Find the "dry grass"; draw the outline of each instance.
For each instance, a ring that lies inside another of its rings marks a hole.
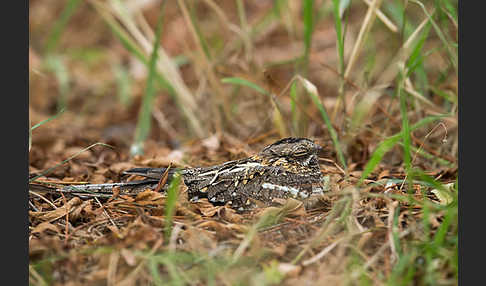
[[[242,215],[225,206],[215,207],[206,201],[188,203],[183,186],[168,197],[149,190],[133,197],[115,195],[105,199],[83,199],[31,191],[29,202],[29,269],[31,285],[136,285],[143,284],[210,285],[338,284],[345,285],[457,285],[458,272],[457,245],[457,127],[457,1],[352,1],[350,6],[333,6],[348,1],[135,1],[101,0],[57,2],[30,0],[30,119],[32,127],[29,167],[32,179],[57,184],[119,182],[121,171],[137,166],[203,166],[245,157],[283,136],[303,136],[312,138],[325,147],[327,155],[321,162],[328,189],[319,209],[305,210],[299,201],[289,200],[281,204]],[[146,137],[134,137],[137,125],[147,129]],[[160,46],[153,45],[160,18]],[[130,156],[136,145],[143,154]],[[65,111],[53,119],[59,110]]]

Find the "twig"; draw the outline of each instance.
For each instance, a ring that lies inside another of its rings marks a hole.
[[[29,199],[29,205],[37,212],[39,212],[39,210]]]
[[[182,229],[182,224],[175,224],[175,225],[171,233],[170,239],[169,241],[168,250],[171,252],[175,252],[176,250],[176,244],[178,236]]]
[[[390,20],[387,17],[380,9],[376,9],[376,14],[379,19],[393,32],[398,32],[398,29],[394,23]],[[369,6],[373,5],[371,4],[373,3],[369,0],[362,0]]]
[[[204,50],[193,22],[190,17],[188,9],[184,0],[177,0],[178,5],[182,13],[184,19],[187,25],[189,31],[196,45],[196,51],[199,56],[201,67],[205,74],[216,96],[216,100],[213,105],[212,110],[212,118],[214,121],[215,126],[218,131],[222,130],[223,119],[218,108],[216,107],[221,107],[224,115],[228,121],[232,121],[232,115],[230,109],[229,110],[230,103],[227,96],[225,96],[224,92],[214,71],[214,69],[209,59]]]
[[[396,207],[398,206],[398,202],[394,201],[389,204],[389,210],[387,223],[388,225],[388,240],[392,254],[391,255],[391,262],[393,263],[397,260],[398,256],[396,249],[395,242],[393,236],[393,223],[395,212]]]
[[[38,180],[37,183],[55,184],[64,185],[82,185],[87,184],[90,182],[82,181],[77,181],[69,182],[53,180]]]
[[[333,249],[342,241],[346,238],[344,237],[342,237],[336,241],[325,248],[320,252],[316,255],[302,262],[303,267],[304,266],[307,266],[316,262],[317,262],[327,254]]]
[[[100,207],[103,211],[103,212],[107,217],[116,229],[119,230],[118,226],[116,225],[105,209],[103,205],[102,205],[97,197],[94,197],[96,201],[99,205]]]
[[[61,193],[62,199],[63,197],[64,206],[66,206],[66,218],[65,235],[65,239],[64,241],[66,245],[68,241],[69,231],[69,207],[67,205],[67,200],[63,193]]]
[[[155,189],[154,188],[154,192],[161,192],[162,188],[166,185],[169,175],[169,170],[171,169],[172,163],[169,163],[169,165],[165,171],[162,175]]]
[[[319,62],[319,64],[333,72],[340,78],[342,79],[348,84],[357,90],[361,92],[362,91],[360,87],[347,77],[346,77],[342,75],[334,68],[325,63],[321,62]],[[317,57],[316,60],[318,60]]]
[[[333,160],[325,158],[319,158],[319,160],[327,162],[332,163],[334,164],[336,168],[338,168],[340,172],[344,175],[346,175],[346,172]]]
[[[35,192],[29,190],[29,193],[34,195],[40,198],[46,202],[50,205],[55,209],[57,209],[57,207],[50,201],[46,199],[46,198],[39,194]]]
[[[381,4],[382,0],[374,0],[369,6],[368,10],[360,30],[358,37],[354,46],[350,57],[349,62],[344,73],[344,78],[348,77],[355,63],[361,49],[365,37],[368,33],[375,19],[376,15],[376,11]]]

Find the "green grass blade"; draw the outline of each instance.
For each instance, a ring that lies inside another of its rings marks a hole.
[[[305,71],[307,71],[307,69],[309,61],[310,52],[312,41],[312,36],[314,28],[314,18],[313,14],[314,10],[314,1],[312,0],[304,0],[303,7],[304,32],[304,53],[303,57],[304,61]]]
[[[121,65],[118,64],[113,67],[113,72],[115,76],[117,91],[117,95],[119,100],[123,106],[129,106],[132,101],[131,93],[132,81],[129,72]]]
[[[167,197],[165,209],[165,235],[166,241],[169,241],[171,235],[172,229],[173,215],[174,215],[176,203],[178,195],[178,188],[180,184],[181,180],[181,176],[177,171],[173,176],[173,177],[169,185],[167,193]]]
[[[336,33],[337,39],[337,48],[339,59],[339,71],[341,74],[344,70],[344,40],[342,28],[341,14],[340,13],[341,1],[339,0],[333,0],[333,10],[335,26]]]
[[[413,285],[413,276],[416,272],[416,268],[415,264],[414,259],[416,255],[414,250],[412,253],[406,253],[400,257],[396,263],[393,267],[392,272],[387,280],[388,281],[386,285]]]
[[[440,2],[444,5],[445,10],[450,13],[451,17],[452,16],[456,23],[458,22],[457,11],[457,6],[455,6],[448,1],[449,0],[445,0]]]
[[[48,69],[53,72],[59,86],[59,95],[57,103],[57,110],[60,111],[66,107],[67,97],[70,92],[70,85],[69,87],[70,76],[67,68],[62,58],[54,54],[50,54],[46,59],[45,63]]]
[[[416,66],[419,60],[420,62],[422,49],[429,34],[429,33],[431,26],[430,22],[427,22],[426,26],[424,27],[422,33],[421,31],[421,36],[417,42],[416,42],[414,47],[407,61],[406,68],[407,66],[407,78],[414,70],[413,66]]]
[[[108,13],[101,7],[97,6],[96,2],[91,2],[96,10],[101,15],[103,19],[110,29],[126,50],[134,56],[148,67],[149,65],[149,60],[134,41],[130,37],[122,28],[119,23]],[[175,91],[171,84],[167,80],[158,70],[157,72],[157,78],[160,85],[168,91],[171,96],[175,97]]]
[[[443,220],[441,224],[437,230],[434,236],[433,243],[436,247],[442,246],[445,242],[446,236],[448,231],[452,224],[457,225],[458,215],[457,209],[457,205],[455,205],[448,208],[447,209]]]
[[[95,7],[100,15],[116,37],[127,51],[133,55],[142,62],[147,66],[149,62],[144,54],[140,49],[124,30],[123,30],[118,22],[110,15],[95,5]]]
[[[69,0],[66,5],[66,6],[62,12],[59,19],[55,22],[50,34],[49,34],[45,50],[47,54],[51,53],[56,48],[59,41],[60,36],[64,30],[69,20],[81,1],[79,0]]]
[[[453,192],[447,187],[443,184],[439,182],[432,177],[426,174],[421,170],[417,169],[413,169],[414,176],[416,176],[420,178],[420,180],[424,182],[433,188],[435,189],[431,191],[435,193],[438,198],[442,200],[445,199],[450,202],[446,204],[448,205],[452,205],[457,204],[457,193]],[[433,191],[435,190],[436,192]]]
[[[284,217],[288,214],[289,207],[292,203],[288,201],[284,206],[278,208],[276,207],[269,208],[265,210],[256,223],[253,224],[248,231],[238,247],[234,252],[232,258],[232,263],[237,263],[243,254],[246,249],[248,248],[260,229],[266,227],[273,225],[279,222]]]
[[[347,166],[346,161],[344,156],[339,142],[337,133],[332,125],[332,124],[326,110],[320,101],[319,97],[315,94],[313,93],[309,93],[310,97],[311,95],[312,100],[317,107],[320,112],[322,118],[323,118],[327,128],[329,132],[335,148],[340,162],[343,167],[343,169],[347,169]]]
[[[151,256],[148,261],[148,268],[150,272],[151,276],[153,280],[154,285],[164,285],[163,279],[160,274],[159,269],[158,257]]]
[[[382,142],[380,143],[371,156],[370,160],[367,163],[364,168],[360,181],[361,182],[372,172],[382,159],[385,154],[400,140],[400,137],[396,136],[392,136],[392,137],[386,139]]]
[[[440,96],[447,101],[454,104],[458,104],[458,99],[456,94],[451,94],[452,92],[448,91],[450,92],[443,91],[435,87],[431,86],[430,89],[435,93]]]
[[[445,47],[449,57],[449,60],[455,69],[456,75],[458,71],[457,49],[447,40],[445,35],[435,21],[432,16],[427,10],[424,5],[420,2],[416,0],[411,0],[411,2],[416,4],[420,6],[428,18],[440,40],[442,41]]]
[[[399,84],[398,83],[397,91],[400,101],[400,112],[402,120],[402,128],[401,135],[402,133],[403,150],[404,154],[403,155],[403,159],[405,166],[406,173],[408,174],[407,178],[410,183],[412,179],[409,173],[411,166],[411,154],[410,150],[411,143],[409,122],[407,112],[408,112],[407,99],[407,93],[402,91],[405,78],[401,72],[402,77]]]
[[[400,1],[384,1],[382,6],[387,13],[386,13],[399,29],[402,39],[408,38],[415,28],[406,18],[405,9],[404,4]]]
[[[29,129],[32,131],[44,124],[58,117],[64,113],[65,109],[61,109],[60,111],[51,117],[40,122],[36,124],[32,127]]]
[[[162,29],[164,4],[163,3],[156,27],[156,34],[150,59],[149,66],[149,71],[146,86],[146,88],[141,107],[135,132],[135,137],[131,149],[131,154],[134,155],[143,153],[143,145],[149,134],[151,127],[151,115],[153,100],[155,94],[155,90],[156,66],[160,42],[160,38]],[[162,2],[166,4],[166,1]]]
[[[440,165],[442,165],[450,168],[454,167],[455,164],[454,163],[436,156],[425,151],[425,150],[417,148],[412,145],[411,148],[411,150],[415,153],[420,155],[429,160],[431,160],[435,161]]]
[[[284,119],[282,115],[282,109],[274,94],[272,94],[256,84],[244,79],[236,77],[232,77],[228,78],[223,78],[221,81],[224,83],[228,83],[236,85],[246,86],[251,88],[256,91],[262,94],[269,96],[273,107],[274,112],[273,117],[274,115],[274,123],[279,132],[281,136],[286,136],[288,134]]]
[[[383,157],[390,149],[394,147],[394,145],[402,139],[402,135],[403,129],[401,132],[390,137],[381,142],[372,154],[370,159],[365,166],[362,174],[358,184],[360,184],[366,179],[381,161]],[[425,125],[444,117],[448,116],[450,115],[441,115],[437,116],[430,116],[423,119],[409,128],[410,132],[415,130]]]
[[[32,129],[33,128],[29,128],[29,132],[28,139],[28,151],[30,152],[32,145]],[[30,127],[30,123],[31,125],[30,121],[30,117],[29,120],[29,127]]]
[[[329,132],[339,160],[344,169],[347,169],[346,161],[342,151],[341,146],[339,142],[337,133],[332,124],[327,112],[325,108],[321,102],[319,97],[317,93],[317,89],[311,82],[304,78],[298,76],[297,78],[299,79],[314,103],[318,109],[322,117]]]
[[[189,6],[189,15],[190,21],[191,21],[195,31],[197,37],[200,44],[205,55],[208,60],[211,60],[211,55],[210,51],[209,46],[201,31],[200,26],[202,25],[199,25],[197,20],[196,13],[195,2],[191,1],[188,2]]]
[[[237,77],[229,77],[227,78],[223,78],[220,82],[227,83],[236,85],[240,85],[249,87],[262,94],[268,95],[270,93],[264,89],[256,84],[249,81],[248,80]]]
[[[422,53],[422,49],[427,38],[428,37],[431,26],[430,22],[428,22],[421,33],[420,39],[416,42],[414,47],[406,63],[406,71],[407,69],[406,77],[410,77],[413,72],[415,75],[417,88],[424,94],[429,90],[429,86],[427,76],[424,65],[424,61],[425,57]]]

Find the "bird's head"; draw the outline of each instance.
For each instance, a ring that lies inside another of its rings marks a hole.
[[[318,154],[322,149],[322,147],[311,140],[306,138],[295,138],[292,137],[279,140],[264,148],[259,154],[259,156],[274,163],[280,159],[285,160],[290,164],[319,169],[318,158]]]

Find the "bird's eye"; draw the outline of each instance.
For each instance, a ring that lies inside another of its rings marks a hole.
[[[292,154],[297,157],[306,155],[308,154],[307,150],[303,149],[298,149],[300,150],[297,150]]]

